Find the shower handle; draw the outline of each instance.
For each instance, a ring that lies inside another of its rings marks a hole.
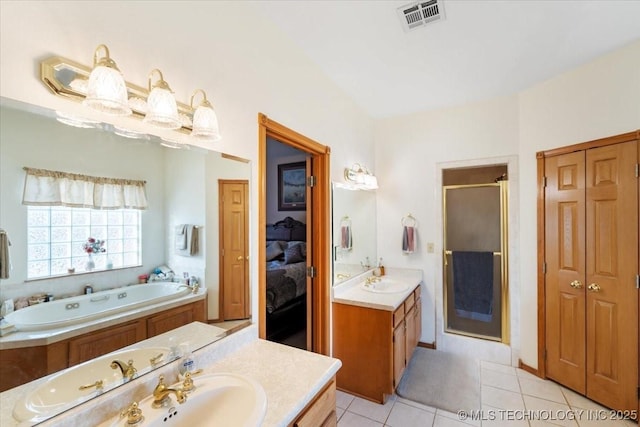
[[[570,286],[575,289],[581,289],[583,285],[582,284],[579,280],[575,280],[570,283]]]

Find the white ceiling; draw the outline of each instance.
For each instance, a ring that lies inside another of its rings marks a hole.
[[[381,118],[458,105],[515,93],[584,63],[640,38],[640,0],[620,0],[598,1],[592,0],[484,1],[444,0],[445,19],[420,29],[404,33],[395,9],[411,1],[335,1],[261,1],[254,4],[255,8],[284,32],[340,87],[361,107],[373,117]]]

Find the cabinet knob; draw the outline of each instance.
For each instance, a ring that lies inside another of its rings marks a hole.
[[[570,283],[570,286],[575,289],[580,289],[584,286],[582,284],[579,280],[575,280]]]
[[[602,289],[601,288],[598,284],[594,283],[592,283],[586,288],[590,291],[594,292],[598,292]]]

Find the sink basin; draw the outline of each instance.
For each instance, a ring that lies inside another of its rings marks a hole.
[[[222,426],[247,427],[260,426],[265,415],[267,402],[266,395],[262,386],[254,380],[246,376],[228,373],[197,375],[193,377],[195,389],[188,393],[187,401],[179,405],[172,393],[171,398],[171,404],[164,408],[156,409],[152,407],[153,395],[139,402],[139,407],[142,411],[145,427],[155,427],[184,426],[197,427]],[[111,425],[113,427],[125,427],[128,420],[118,417]],[[170,387],[178,388],[183,385],[179,383]]]
[[[374,293],[398,293],[406,291],[410,287],[407,283],[398,281],[391,279],[387,278],[383,278],[379,281],[374,283],[368,284],[364,281],[360,286],[363,290]]]
[[[151,358],[157,358],[156,363],[163,363],[168,360],[170,352],[169,348],[158,347],[123,350],[108,354],[72,367],[51,376],[40,384],[34,390],[18,400],[13,409],[13,416],[19,421],[41,421],[62,411],[92,398],[125,382],[120,369],[112,369],[110,365],[113,360],[119,360],[125,363],[132,359],[138,375],[152,370]],[[90,385],[100,380],[104,383],[101,390],[95,387],[89,387],[83,390],[79,390],[80,386]]]

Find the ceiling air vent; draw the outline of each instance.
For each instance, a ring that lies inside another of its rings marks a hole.
[[[442,0],[428,0],[430,1],[413,2],[397,9],[397,12],[405,32],[423,27],[428,23],[440,20],[444,18],[444,11],[442,3]]]

